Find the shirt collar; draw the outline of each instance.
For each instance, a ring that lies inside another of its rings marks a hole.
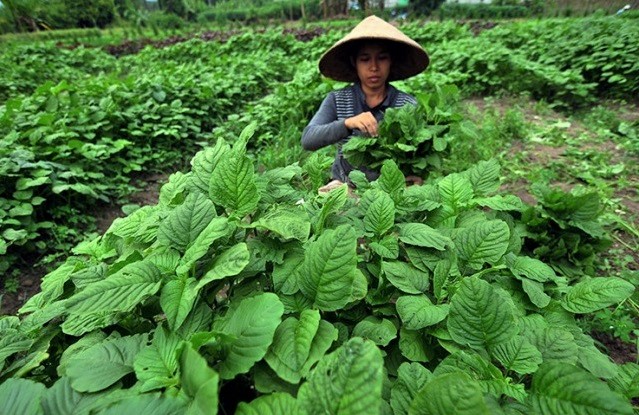
[[[374,108],[385,109],[391,107],[393,102],[395,101],[395,97],[397,93],[397,89],[389,83],[387,83],[386,88],[386,96],[383,102]],[[365,95],[359,82],[355,82],[354,86],[357,98],[360,102],[362,106],[365,110],[371,110],[371,108],[367,106]]]

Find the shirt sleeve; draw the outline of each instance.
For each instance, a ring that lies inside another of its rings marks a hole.
[[[350,133],[346,127],[344,119],[337,119],[337,110],[335,100],[332,93],[325,98],[317,112],[303,131],[301,140],[302,146],[305,150],[316,150],[329,145],[334,144],[347,137]]]

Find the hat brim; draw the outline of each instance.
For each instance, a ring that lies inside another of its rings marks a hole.
[[[320,72],[325,76],[338,81],[353,82],[358,80],[355,68],[350,61],[354,53],[354,46],[363,42],[369,41],[373,42],[378,41],[389,42],[392,46],[391,53],[393,57],[388,81],[402,80],[416,75],[424,71],[429,66],[429,58],[425,50],[416,42],[404,34],[398,29],[376,16],[370,16],[357,25],[350,33],[336,43],[320,58],[319,65]]]

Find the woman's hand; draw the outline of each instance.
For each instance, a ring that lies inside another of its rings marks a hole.
[[[378,123],[376,119],[371,112],[365,112],[350,118],[345,119],[345,126],[350,130],[358,129],[364,133],[366,133],[372,137],[377,137],[378,133]]]

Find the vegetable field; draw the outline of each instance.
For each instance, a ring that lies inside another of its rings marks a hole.
[[[280,27],[175,37],[164,41],[92,45],[91,40],[0,43],[0,262],[5,294],[20,308],[0,317],[0,414],[411,414],[638,414],[639,254],[639,26],[634,19],[598,18],[503,21],[486,27],[454,22],[406,22],[401,28],[430,52],[431,66],[425,73],[394,85],[418,98],[418,106],[388,112],[378,140],[353,138],[344,149],[347,158],[379,167],[381,178],[369,183],[363,174],[353,173],[354,191],[343,187],[321,195],[316,190],[328,181],[334,148],[306,154],[300,146],[301,131],[328,92],[343,85],[320,78],[316,63],[322,52],[344,34],[346,26],[285,29]],[[151,174],[166,177],[153,204],[131,204],[132,196]],[[22,301],[14,299],[31,267],[47,268],[37,292]],[[122,205],[121,215],[101,233],[96,226],[96,211]],[[407,175],[420,175],[424,185],[405,186]]]

